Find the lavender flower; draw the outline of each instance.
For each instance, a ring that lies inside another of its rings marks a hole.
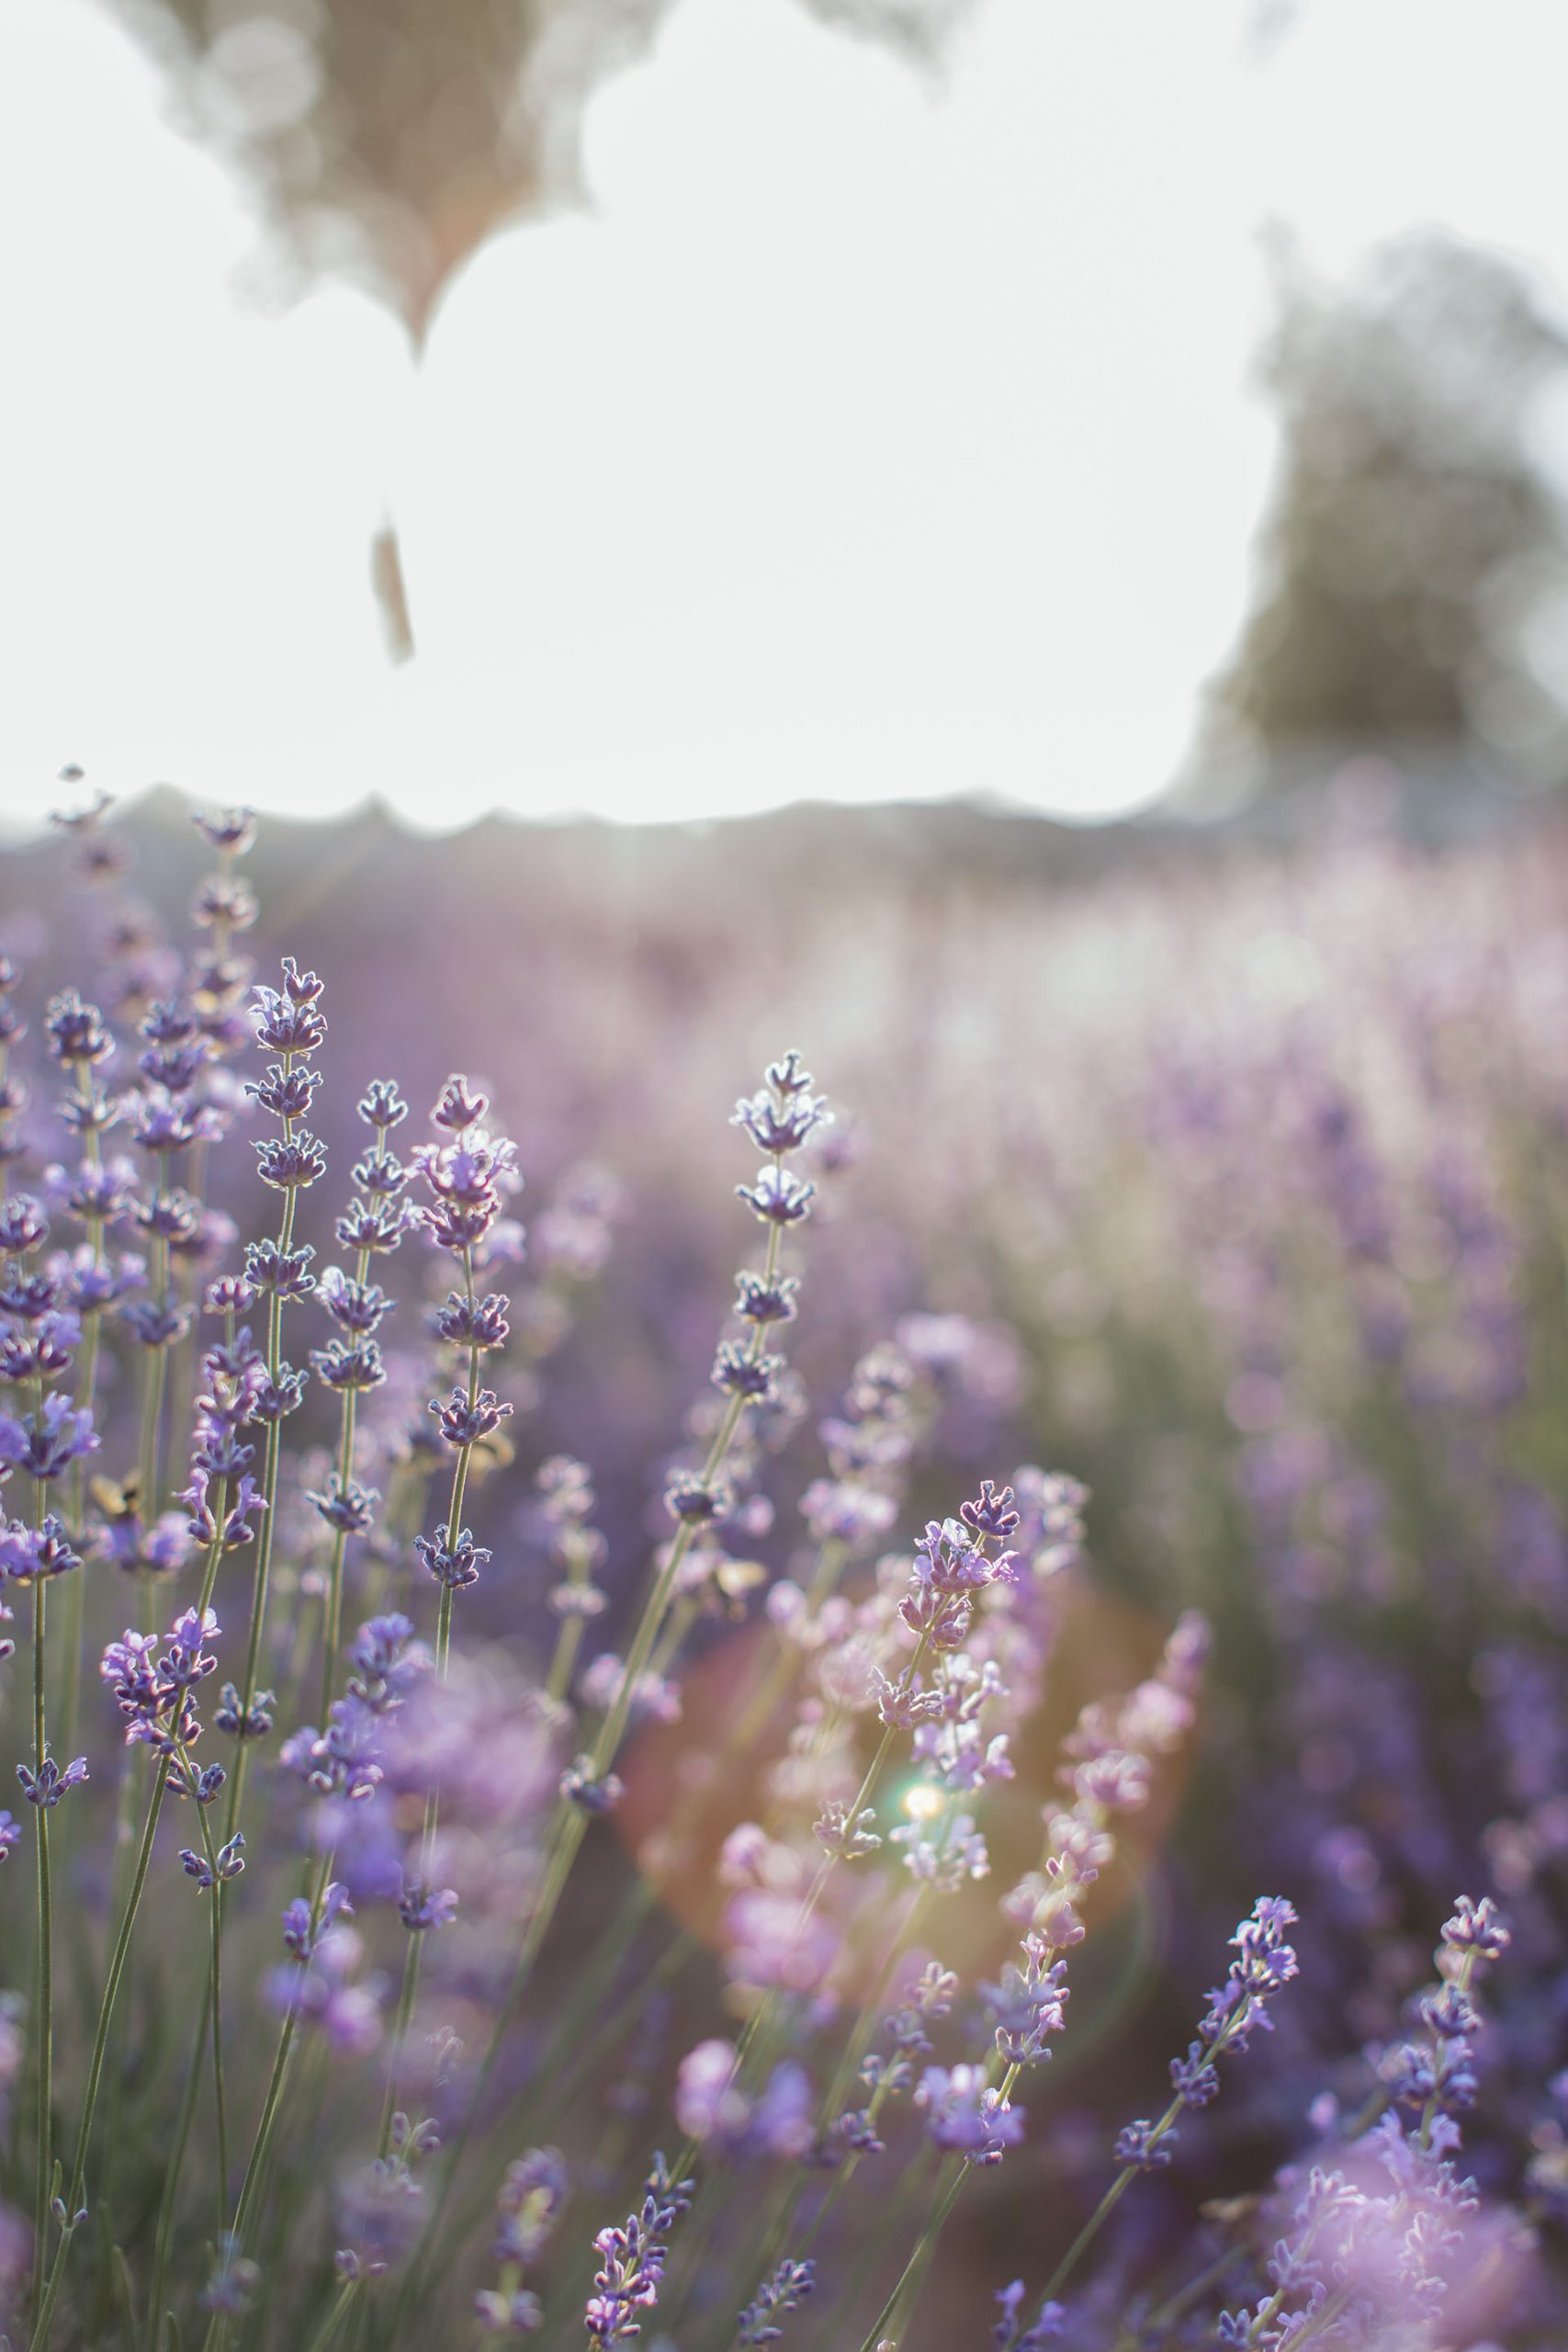
[[[583,2314],[590,2341],[606,2347],[629,2342],[641,2332],[641,2317],[656,2305],[668,2256],[668,2240],[676,2222],[691,2208],[691,2181],[671,2181],[662,2155],[657,2155],[645,2186],[642,2202],[623,2223],[603,2229],[593,2240],[602,2263]]]
[[[293,956],[282,958],[283,988],[280,991],[257,983],[254,992],[257,1001],[254,1018],[256,1038],[265,1048],[287,1057],[307,1055],[316,1050],[325,1038],[327,1023],[318,1008],[323,984],[313,972],[300,973]]]
[[[753,1186],[737,1186],[737,1192],[763,1223],[786,1227],[803,1223],[810,1215],[810,1204],[818,1188],[775,1163],[767,1163],[760,1171]]]
[[[404,1927],[412,1933],[421,1933],[450,1925],[456,1920],[459,1897],[454,1889],[431,1890],[415,1880],[405,1882],[399,1897],[399,1914]]]
[[[1045,2345],[1062,2336],[1066,2330],[1066,2312],[1064,2306],[1055,2301],[1047,2302],[1027,2326],[1021,2317],[1025,2296],[1024,2282],[1020,2278],[998,2292],[995,2299],[1002,2312],[992,2331],[992,2343],[998,2352],[1044,2352]]]
[[[946,2068],[931,2065],[924,2071],[915,2095],[915,2104],[926,2111],[928,2133],[935,2145],[945,2152],[962,2154],[974,2164],[989,2166],[1000,2161],[1008,2147],[1018,2144],[1023,2136],[1024,2114],[987,2080],[984,2068],[966,2064]]]
[[[20,1764],[17,1766],[17,1776],[28,1802],[39,1809],[51,1812],[68,1791],[85,1783],[89,1777],[85,1757],[77,1757],[62,1770],[52,1757],[46,1752],[36,1772]]]
[[[319,2030],[332,2051],[358,2057],[375,2047],[381,2036],[382,1982],[376,1974],[362,1975],[363,1946],[355,1930],[323,1918],[310,1933],[308,1908],[303,1927],[290,1906],[284,1927],[292,1951],[308,1939],[307,1954],[274,1970],[266,1981],[267,1996],[276,2010]],[[347,1906],[340,1905],[339,1919]]]
[[[1299,1973],[1295,1951],[1285,1940],[1285,1930],[1297,1921],[1294,1908],[1281,1897],[1262,1897],[1231,1939],[1237,1954],[1198,2027],[1198,2037],[1183,2057],[1171,2062],[1170,2075],[1175,2096],[1165,2115],[1155,2124],[1143,2119],[1123,2128],[1114,2151],[1119,2164],[1145,2170],[1158,2169],[1170,2163],[1176,2119],[1182,2107],[1205,2107],[1220,2087],[1215,2063],[1223,2053],[1244,2051],[1257,2028],[1272,2029],[1267,2005],[1273,1995]]]
[[[817,2270],[813,2261],[784,2258],[763,2283],[754,2300],[739,2314],[737,2344],[747,2351],[779,2340],[784,2332],[775,2321],[801,2306],[814,2290]]]
[[[507,2166],[497,2199],[498,2226],[493,2249],[496,2261],[526,2267],[536,2262],[550,2243],[570,2194],[570,2182],[565,2158],[553,2147],[534,2148]]]
[[[172,1757],[176,1747],[188,1749],[199,1736],[201,1728],[195,1706],[196,1686],[214,1671],[217,1662],[205,1646],[220,1631],[215,1612],[188,1610],[176,1620],[161,1656],[157,1637],[127,1628],[122,1639],[104,1648],[99,1672],[125,1721],[126,1744],[144,1743],[164,1758]],[[170,1787],[184,1792],[184,1780],[171,1774]]]
[[[179,1857],[186,1875],[190,1876],[201,1891],[210,1892],[219,1882],[227,1882],[238,1877],[245,1869],[244,1850],[245,1839],[243,1831],[237,1833],[215,1852],[214,1866],[210,1866],[203,1855],[191,1849],[181,1849]]]
[[[81,1559],[67,1539],[64,1524],[57,1515],[49,1513],[35,1529],[19,1521],[0,1522],[0,1577],[17,1582],[46,1582],[81,1566]]]
[[[100,1442],[90,1409],[73,1408],[69,1398],[56,1392],[45,1396],[40,1411],[16,1418],[0,1414],[0,1464],[18,1470],[26,1476],[44,1482],[54,1480],[75,1461],[96,1450]]]

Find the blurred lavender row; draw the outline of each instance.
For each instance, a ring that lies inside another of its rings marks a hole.
[[[128,821],[92,803],[0,876],[3,1338],[0,1737],[19,1778],[0,1833],[0,2314],[14,2346],[367,2346],[534,2335],[547,2346],[946,2347],[1551,2347],[1568,2331],[1568,2023],[1563,2002],[1568,1454],[1568,865],[1546,825],[1430,851],[1347,820],[1304,847],[1040,874],[1011,849],[890,857],[873,823],[824,862],[807,815],[780,824],[766,865],[727,838],[490,831],[418,844],[369,820],[307,837],[159,802]]]

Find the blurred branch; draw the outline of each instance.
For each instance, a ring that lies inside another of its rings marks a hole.
[[[109,0],[160,58],[196,135],[231,154],[263,192],[287,253],[302,277],[348,271],[368,280],[422,342],[441,291],[462,263],[503,222],[581,194],[580,133],[586,103],[604,81],[645,55],[675,0]],[[912,61],[931,60],[972,0],[802,0],[818,18]]]

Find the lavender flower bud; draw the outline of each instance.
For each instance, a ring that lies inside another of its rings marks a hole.
[[[460,1074],[449,1078],[431,1115],[433,1125],[459,1135],[483,1119],[490,1106],[488,1097],[469,1091],[468,1079]]]
[[[742,1126],[761,1151],[773,1156],[795,1152],[818,1126],[830,1121],[832,1115],[825,1102],[801,1088],[782,1098],[765,1091],[738,1102],[730,1124]]]
[[[1024,2114],[987,2083],[983,2067],[960,2064],[951,2068],[927,2067],[915,2095],[915,2104],[926,2111],[928,2133],[938,2149],[964,2155],[976,2165],[990,2165],[999,2162],[1007,2148],[1019,2143],[1023,2135]]]
[[[44,1023],[53,1058],[67,1069],[93,1066],[107,1058],[114,1051],[113,1040],[104,1027],[98,1007],[83,1001],[74,989],[68,989],[51,999],[46,1008]]]
[[[1449,1953],[1461,1956],[1472,1952],[1479,1961],[1490,1962],[1501,1956],[1511,1941],[1510,1933],[1493,1898],[1484,1896],[1478,1904],[1463,1894],[1458,1899],[1454,1915],[1445,1922],[1442,1930],[1442,1945]]]
[[[875,1819],[874,1808],[866,1807],[852,1817],[847,1804],[837,1800],[829,1802],[813,1826],[813,1836],[829,1857],[849,1861],[860,1860],[881,1848],[883,1840],[868,1827]]]
[[[441,1439],[454,1450],[472,1446],[494,1431],[513,1410],[510,1402],[502,1402],[490,1388],[481,1388],[471,1405],[464,1390],[454,1387],[446,1407],[433,1401],[428,1409],[436,1416]]]
[[[280,992],[258,983],[254,990],[258,1001],[252,1016],[258,1042],[266,1049],[288,1056],[305,1055],[314,1051],[323,1042],[328,1026],[317,1005],[323,985],[314,973],[300,974],[292,956],[285,956],[282,961],[285,986]]]
[[[303,1063],[287,1070],[281,1063],[269,1064],[262,1080],[246,1081],[243,1090],[265,1112],[281,1121],[296,1121],[309,1116],[315,1090],[323,1083],[323,1073]]]
[[[505,1311],[510,1303],[504,1295],[491,1294],[474,1303],[454,1292],[434,1316],[434,1327],[441,1339],[451,1344],[484,1352],[504,1347],[509,1332]]]
[[[41,1411],[17,1419],[0,1414],[0,1464],[9,1464],[33,1479],[48,1483],[58,1476],[74,1461],[97,1449],[100,1442],[89,1409],[73,1408],[69,1398],[57,1392],[45,1396]]]
[[[26,1583],[44,1582],[81,1566],[81,1559],[67,1540],[64,1525],[60,1518],[51,1512],[35,1530],[19,1521],[0,1523],[0,1577]]]
[[[815,2265],[811,2260],[782,2260],[739,2317],[736,2344],[745,2352],[780,2340],[784,2331],[773,2322],[777,2318],[799,2307],[812,2292],[815,2285]]]
[[[378,1342],[364,1338],[352,1343],[334,1339],[324,1348],[310,1351],[310,1362],[322,1384],[335,1393],[366,1393],[384,1384],[387,1374]],[[445,1415],[442,1421],[443,1435],[447,1434]]]
[[[1156,2134],[1154,2125],[1146,2120],[1139,2120],[1122,2128],[1114,2143],[1113,2152],[1117,2164],[1147,2171],[1158,2170],[1169,2165],[1172,2160],[1177,2135],[1174,2126],[1168,2127],[1163,2134]]]
[[[719,1343],[711,1377],[713,1385],[722,1392],[751,1399],[768,1396],[776,1374],[784,1368],[783,1357],[766,1353],[753,1356],[742,1343],[726,1340]]]
[[[475,1545],[470,1530],[460,1530],[456,1544],[448,1547],[444,1530],[432,1536],[415,1537],[414,1548],[435,1580],[454,1589],[462,1589],[478,1581],[480,1564],[491,1559],[491,1549]]]
[[[313,1504],[321,1519],[337,1532],[346,1535],[365,1533],[373,1525],[375,1506],[380,1499],[378,1489],[367,1488],[350,1479],[345,1485],[337,1474],[333,1474],[325,1491],[307,1490],[305,1498]]]
[[[51,1228],[40,1204],[29,1195],[16,1194],[0,1204],[0,1254],[19,1255],[41,1247]]]
[[[808,1219],[816,1187],[773,1161],[761,1168],[753,1186],[737,1186],[736,1191],[761,1221],[787,1227]]]
[[[590,1815],[605,1815],[616,1808],[624,1795],[624,1784],[619,1776],[612,1772],[600,1779],[594,1777],[592,1758],[584,1754],[562,1773],[559,1786],[561,1795]]]
[[[216,853],[230,856],[238,856],[245,854],[253,844],[255,834],[254,814],[246,808],[232,808],[210,812],[192,812],[192,820]]]
[[[85,1758],[79,1756],[62,1770],[47,1751],[36,1774],[23,1765],[17,1764],[17,1775],[28,1802],[41,1810],[52,1810],[68,1790],[85,1783],[89,1777]]]
[[[692,1470],[677,1470],[668,1478],[664,1494],[665,1508],[675,1521],[695,1526],[708,1524],[726,1516],[734,1503],[730,1490],[722,1479],[708,1480]]]
[[[383,1134],[400,1123],[408,1114],[408,1104],[404,1102],[395,1082],[383,1080],[372,1080],[356,1106],[357,1114],[366,1123]]]
[[[286,1252],[280,1250],[276,1239],[269,1238],[247,1246],[244,1267],[245,1278],[259,1295],[276,1295],[280,1301],[304,1298],[315,1289],[315,1278],[309,1270],[315,1250],[308,1244]]]
[[[301,1129],[292,1138],[272,1137],[254,1146],[260,1180],[274,1189],[289,1192],[309,1188],[324,1171],[326,1164],[326,1147],[309,1131]]]
[[[739,1319],[755,1324],[793,1321],[796,1314],[795,1296],[799,1283],[795,1276],[779,1276],[770,1283],[758,1274],[743,1272],[737,1274],[738,1297],[734,1310]]]
[[[233,1682],[224,1682],[220,1692],[220,1705],[213,1717],[214,1727],[228,1736],[240,1739],[263,1737],[269,1734],[273,1726],[272,1708],[276,1694],[270,1690],[257,1690],[249,1711],[243,1707],[239,1691]],[[209,1768],[221,1773],[221,1767]]]
[[[403,1926],[412,1932],[422,1932],[448,1926],[455,1920],[458,1906],[458,1894],[452,1889],[430,1890],[418,1881],[405,1883],[399,1898],[399,1912]]]

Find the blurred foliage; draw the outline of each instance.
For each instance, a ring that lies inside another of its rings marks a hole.
[[[1551,675],[1551,638],[1568,601],[1563,507],[1533,447],[1548,397],[1560,385],[1568,341],[1520,271],[1504,258],[1426,232],[1383,246],[1345,288],[1318,285],[1288,249],[1279,254],[1280,319],[1263,357],[1262,379],[1280,418],[1284,445],[1263,538],[1257,604],[1231,664],[1214,690],[1212,738],[1277,777],[1300,746],[1455,745],[1478,739],[1507,764],[1555,781],[1568,754],[1567,677]]]
[[[123,14],[158,50],[201,137],[231,153],[260,187],[288,245],[304,274],[345,269],[368,277],[421,340],[445,284],[500,223],[580,191],[579,136],[585,102],[606,78],[645,54],[671,9],[671,0],[115,0]],[[916,59],[931,54],[969,0],[803,0],[817,17]]]

